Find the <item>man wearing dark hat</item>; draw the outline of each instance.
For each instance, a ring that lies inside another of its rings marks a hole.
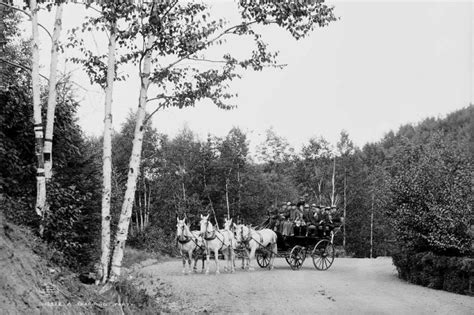
[[[278,209],[274,206],[272,206],[269,210],[269,221],[268,228],[274,230],[276,225],[277,225],[278,220],[279,216],[278,213]]]
[[[321,206],[317,206],[315,207],[316,211],[313,217],[314,217],[315,221],[316,219],[317,234],[318,237],[323,237],[324,231],[324,224],[326,217],[323,209]]]
[[[316,212],[317,208],[316,204],[312,204],[310,209],[308,205],[308,209],[305,213],[304,219],[307,225],[306,234],[306,236],[313,236],[315,235],[318,223],[317,219],[315,217]],[[305,209],[306,211],[306,206]]]
[[[329,207],[325,207],[323,214],[324,235],[324,236],[328,236],[330,232],[333,228],[334,226],[331,215],[331,207],[327,206]]]
[[[344,218],[337,214],[337,210],[336,206],[332,206],[330,210],[330,214],[331,218],[333,224],[337,226],[341,225],[344,219]]]

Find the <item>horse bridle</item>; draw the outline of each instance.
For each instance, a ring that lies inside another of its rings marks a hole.
[[[181,231],[182,231],[181,235],[177,237],[179,242],[183,244],[187,243],[193,238],[189,235],[185,235],[185,225],[184,223],[181,227]]]
[[[252,230],[249,226],[248,229],[248,235],[247,239],[244,238],[243,233],[243,225],[240,230],[241,239],[241,243],[247,246],[248,246],[250,241],[253,240],[261,247],[264,247],[262,243],[263,243],[263,238],[261,234],[258,231],[254,231],[258,234],[260,238],[260,242],[253,237],[252,234]]]
[[[244,235],[243,231],[243,227],[242,225],[240,229],[241,243],[247,244],[252,239],[251,230],[252,229],[248,228],[248,235],[247,239],[245,239],[243,233]]]
[[[213,230],[209,232],[208,230],[209,222],[207,219],[206,222],[205,231],[203,233],[203,238],[206,240],[211,240],[215,238],[216,238],[216,231],[214,228]],[[211,235],[209,236],[205,236],[209,233],[211,233]]]

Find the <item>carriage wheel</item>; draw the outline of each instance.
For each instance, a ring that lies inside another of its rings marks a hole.
[[[292,270],[297,270],[301,268],[303,264],[306,257],[306,253],[304,248],[302,246],[296,245],[298,246],[293,247],[289,255],[285,257]]]
[[[323,239],[316,244],[311,254],[315,268],[318,270],[327,270],[332,264],[334,260],[335,254],[335,249],[333,245],[329,240]]]
[[[256,256],[257,263],[261,268],[265,268],[269,266],[273,253],[271,249],[270,245],[265,248],[257,251]]]

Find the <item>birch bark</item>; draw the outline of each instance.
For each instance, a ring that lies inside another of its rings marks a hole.
[[[112,148],[111,144],[112,130],[112,115],[111,111],[112,105],[113,88],[115,76],[115,70],[116,28],[116,24],[111,22],[108,50],[107,81],[107,85],[105,89],[104,120],[103,143],[103,182],[101,208],[101,223],[102,227],[101,232],[101,257],[102,283],[107,281],[109,272],[110,250],[110,215],[111,193],[112,162],[111,160]]]
[[[53,34],[53,39],[51,49],[51,54],[50,69],[48,91],[47,113],[43,155],[44,157],[44,164],[45,178],[49,180],[52,176],[52,146],[54,126],[57,91],[56,89],[57,79],[58,51],[59,38],[62,26],[62,16],[64,4],[61,2],[56,9],[55,20]]]
[[[120,274],[125,245],[127,239],[129,226],[134,200],[138,174],[141,157],[144,131],[143,124],[146,112],[147,93],[150,82],[151,58],[151,49],[156,36],[150,34],[148,37],[146,49],[148,51],[143,60],[143,68],[141,72],[141,82],[139,98],[139,104],[136,117],[136,123],[132,148],[132,152],[129,167],[126,189],[120,217],[115,239],[114,249],[111,264],[111,274],[109,280],[112,282],[116,281]]]
[[[32,24],[32,35],[33,39],[31,43],[32,45],[32,83],[33,107],[35,142],[35,153],[37,160],[36,180],[37,184],[36,201],[35,209],[37,214],[44,219],[44,211],[46,200],[46,187],[44,171],[43,140],[44,133],[43,132],[43,126],[41,113],[40,94],[39,69],[39,46],[38,17],[37,13],[38,9],[36,0],[31,0],[30,3],[31,18]],[[41,221],[40,228],[40,235],[42,235],[44,227]]]

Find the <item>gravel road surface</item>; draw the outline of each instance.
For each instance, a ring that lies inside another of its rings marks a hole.
[[[215,264],[211,261],[209,276],[200,273],[183,275],[181,261],[170,261],[145,267],[139,270],[136,275],[136,281],[150,293],[166,292],[161,299],[168,305],[171,312],[195,312],[281,314],[363,314],[474,314],[474,297],[465,296],[427,288],[407,283],[397,278],[396,270],[390,258],[382,257],[375,259],[336,258],[331,268],[326,271],[318,271],[314,268],[310,259],[306,260],[301,270],[292,271],[284,259],[275,259],[275,270],[262,269],[257,266],[255,271],[239,270],[232,274],[223,272],[224,261],[221,261],[221,274],[215,275]]]

